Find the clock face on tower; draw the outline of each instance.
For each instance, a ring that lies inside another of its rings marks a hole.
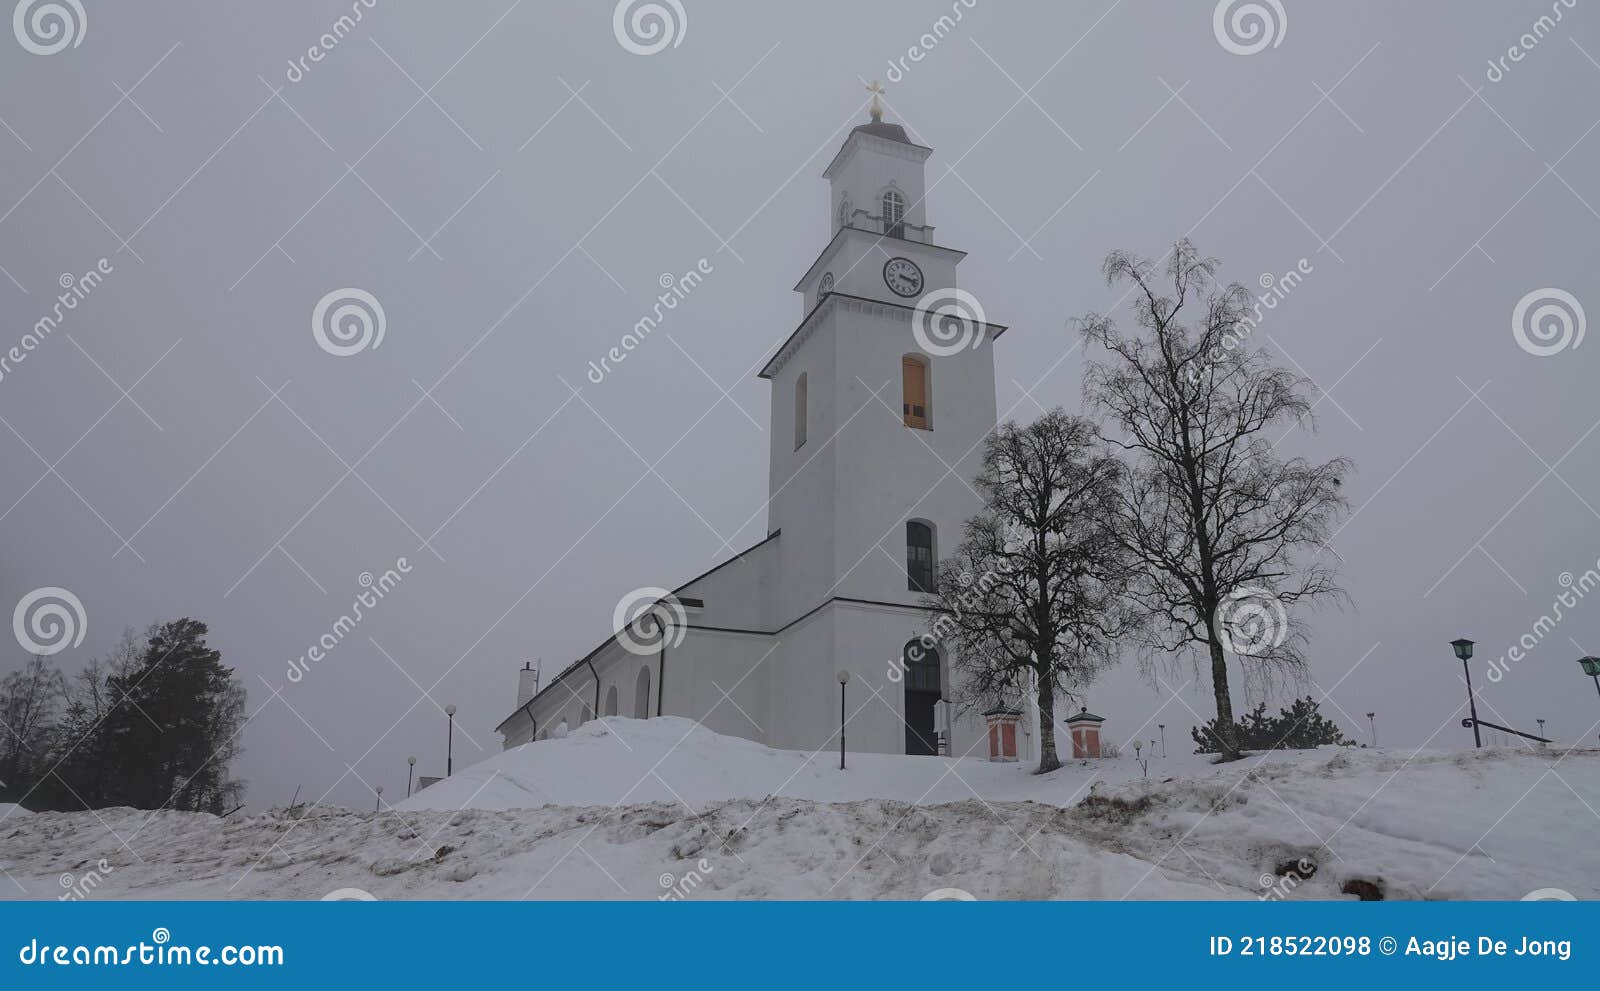
[[[909,298],[918,295],[923,289],[923,274],[919,267],[911,260],[903,257],[894,257],[885,263],[883,270],[883,277],[887,286],[898,296]]]

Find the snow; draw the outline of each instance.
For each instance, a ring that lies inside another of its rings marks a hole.
[[[1388,899],[1515,899],[1541,888],[1560,888],[1581,899],[1600,898],[1600,851],[1583,826],[1600,806],[1600,751],[1492,750],[1424,753],[1344,748],[1265,754],[1221,766],[1187,752],[1151,760],[1147,779],[1133,758],[1075,762],[1041,777],[1026,765],[854,753],[841,773],[836,752],[781,752],[670,717],[645,721],[611,718],[497,755],[381,813],[324,807],[228,817],[124,809],[0,818],[0,893],[44,899],[60,895],[59,877],[105,863],[91,898],[317,898],[350,887],[387,899],[654,898],[920,898],[939,888],[957,888],[983,899],[1339,898],[1347,881],[1369,881]],[[1300,863],[1294,875],[1285,880],[1275,870]]]

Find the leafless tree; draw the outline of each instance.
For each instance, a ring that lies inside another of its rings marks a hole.
[[[962,545],[938,569],[934,594],[925,602],[936,618],[925,643],[948,642],[955,647],[954,667],[964,674],[962,703],[966,708],[1009,703],[1035,690],[1041,729],[1039,774],[1059,768],[1054,732],[1055,692],[1073,695],[1115,658],[1115,639],[1128,628],[1131,614],[1122,595],[1127,576],[1126,555],[1107,524],[1114,507],[1121,467],[1116,457],[1105,451],[1093,421],[1069,416],[1058,409],[1025,426],[1003,423],[988,440],[977,485],[985,501],[985,510],[965,523]]]
[[[1116,532],[1138,567],[1132,595],[1153,620],[1151,645],[1162,652],[1198,651],[1209,664],[1224,759],[1238,757],[1226,656],[1232,652],[1248,673],[1299,672],[1304,669],[1304,628],[1287,622],[1288,610],[1301,602],[1341,596],[1332,567],[1321,556],[1336,518],[1347,508],[1338,486],[1352,464],[1342,457],[1319,464],[1277,454],[1268,428],[1314,427],[1305,379],[1276,366],[1248,341],[1250,296],[1239,283],[1222,287],[1214,280],[1218,265],[1186,240],[1176,243],[1164,267],[1171,295],[1157,286],[1163,272],[1155,263],[1120,250],[1107,256],[1103,270],[1109,285],[1130,284],[1135,321],[1145,334],[1124,334],[1110,317],[1092,313],[1078,321],[1081,331],[1106,354],[1086,369],[1086,395],[1121,433],[1109,439],[1134,455],[1118,500]]]
[[[0,789],[23,789],[43,764],[49,751],[62,684],[61,672],[41,656],[34,656],[21,671],[13,672],[0,681]]]

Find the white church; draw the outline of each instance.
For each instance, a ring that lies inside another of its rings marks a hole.
[[[918,301],[939,290],[954,290],[964,252],[937,243],[925,209],[925,164],[932,150],[911,141],[902,126],[885,122],[875,94],[870,123],[854,127],[822,175],[830,182],[829,238],[798,284],[801,318],[758,374],[771,383],[768,537],[743,552],[661,596],[652,613],[662,621],[653,642],[643,642],[628,625],[541,685],[536,670],[522,670],[516,706],[497,728],[506,748],[561,735],[598,715],[689,717],[719,733],[749,738],[777,748],[811,751],[839,746],[842,680],[848,750],[880,753],[986,755],[984,716],[961,713],[949,700],[952,671],[948,649],[906,652],[930,627],[930,616],[920,605],[941,557],[959,542],[963,523],[981,508],[970,482],[979,469],[983,439],[997,421],[993,345],[1006,327],[975,320],[969,347],[922,347],[913,329]],[[1025,722],[1016,749],[1024,760],[1032,755],[1034,728]]]

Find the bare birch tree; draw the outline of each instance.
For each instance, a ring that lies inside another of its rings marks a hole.
[[[1107,257],[1103,269],[1109,285],[1130,284],[1135,321],[1145,334],[1124,334],[1111,317],[1091,313],[1077,322],[1089,342],[1100,345],[1106,356],[1089,364],[1085,379],[1087,397],[1121,435],[1107,438],[1133,454],[1118,500],[1115,531],[1138,568],[1131,594],[1154,621],[1152,646],[1167,652],[1197,651],[1209,665],[1219,731],[1218,749],[1225,759],[1239,756],[1226,659],[1232,653],[1249,672],[1302,672],[1304,628],[1288,623],[1288,610],[1301,602],[1341,596],[1332,566],[1319,556],[1346,506],[1338,486],[1352,464],[1341,457],[1320,464],[1277,454],[1269,428],[1315,427],[1306,395],[1309,381],[1271,363],[1263,349],[1250,347],[1250,296],[1239,283],[1222,287],[1214,280],[1218,265],[1186,240],[1176,243],[1164,267],[1171,294],[1157,284],[1163,271],[1148,260],[1118,250]]]

